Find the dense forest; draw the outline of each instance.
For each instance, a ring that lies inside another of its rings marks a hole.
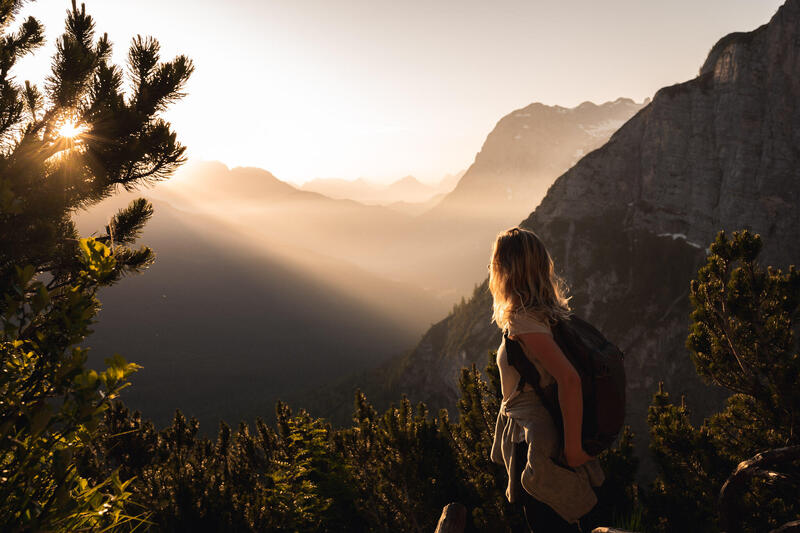
[[[458,413],[432,412],[401,397],[384,413],[377,412],[362,393],[355,395],[352,424],[341,429],[279,401],[275,409],[276,424],[220,424],[216,440],[201,436],[198,422],[177,412],[170,426],[159,430],[141,413],[129,411],[118,398],[139,366],[115,354],[102,371],[87,368],[87,348],[77,347],[89,337],[99,309],[98,290],[144,270],[155,258],[149,247],[133,247],[153,208],[146,200],[135,200],[111,219],[100,236],[80,239],[70,218],[76,209],[153,180],[166,179],[184,160],[184,148],[161,113],[180,97],[194,66],[186,56],[163,62],[155,39],[138,37],[131,45],[126,71],[112,63],[109,37],[96,37],[92,18],[74,2],[44,89],[18,84],[8,74],[15,61],[42,44],[42,27],[33,19],[24,20],[16,33],[7,31],[22,1],[0,0],[0,23],[4,32],[0,45],[0,261],[0,530],[5,531],[270,531],[433,531],[444,505],[456,501],[467,506],[469,531],[508,531],[522,525],[521,510],[507,503],[505,470],[488,459],[500,398],[496,353],[487,353],[487,367],[462,369]],[[746,230],[729,235],[720,231],[690,287],[692,307],[686,352],[701,377],[731,391],[723,410],[693,424],[689,398],[674,399],[662,386],[654,391],[648,414],[649,436],[623,432],[616,446],[600,457],[607,475],[592,522],[637,531],[768,531],[800,517],[799,479],[800,356],[797,345],[800,275],[793,266],[783,271],[760,264],[761,237]],[[638,476],[633,439],[646,439],[658,470],[654,479],[643,483]]]

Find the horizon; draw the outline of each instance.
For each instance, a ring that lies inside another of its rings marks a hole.
[[[571,108],[585,101],[600,103],[623,97],[642,102],[660,88],[694,78],[709,49],[722,37],[735,31],[749,31],[767,22],[783,2],[776,0],[761,2],[712,0],[699,5],[688,0],[667,4],[640,4],[629,0],[565,5],[511,0],[490,8],[477,2],[426,4],[417,1],[400,5],[349,0],[336,3],[241,0],[225,6],[204,0],[198,2],[141,0],[134,5],[120,0],[88,1],[85,9],[95,19],[98,36],[107,31],[114,44],[114,62],[123,63],[133,34],[152,35],[161,42],[163,60],[184,53],[197,65],[185,98],[164,115],[173,123],[191,159],[223,162],[227,167],[251,166],[267,170],[283,181],[297,185],[319,178],[363,179],[388,184],[410,174],[428,185],[469,167],[490,131],[502,116],[535,102]],[[53,40],[61,32],[70,0],[48,0],[25,5],[19,17],[34,15],[45,25],[47,45],[22,61],[13,72],[20,82],[27,79],[40,84],[54,47]]]
[[[229,171],[237,169],[255,169],[268,172],[275,178],[298,188],[301,188],[308,183],[316,181],[339,180],[350,182],[355,182],[362,181],[372,186],[379,187],[388,187],[393,184],[404,179],[411,178],[419,182],[424,185],[434,187],[440,184],[443,180],[456,175],[465,173],[471,164],[460,170],[451,172],[447,172],[437,178],[426,179],[410,174],[394,177],[390,177],[385,180],[377,180],[369,176],[344,177],[334,176],[320,176],[301,181],[295,181],[283,178],[266,168],[250,165],[231,165],[217,159],[192,158],[183,166],[177,170],[175,177],[180,180],[181,173],[189,173],[194,165],[213,164],[221,164]]]

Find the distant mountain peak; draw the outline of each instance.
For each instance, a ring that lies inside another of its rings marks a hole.
[[[522,217],[537,205],[555,179],[585,155],[604,144],[617,129],[643,106],[628,98],[621,97],[599,105],[589,101],[572,108],[535,102],[516,110],[501,118],[487,138],[472,164],[450,194],[424,216],[434,216],[443,211],[461,212],[470,211],[485,217],[493,217],[510,224]]]
[[[351,180],[339,178],[317,178],[303,184],[302,189],[306,191],[311,191],[338,199],[348,199],[367,204],[389,205],[398,202],[405,202],[413,204],[427,202],[434,196],[441,191],[436,187],[424,184],[410,174],[389,184],[375,182],[362,177]]]
[[[261,168],[248,166],[246,167],[235,167],[230,170],[232,174],[240,176],[257,177],[269,180],[277,181],[283,183],[287,183],[274,176],[270,171]]]
[[[418,179],[411,175],[408,175],[395,181],[389,186],[401,184],[406,185],[408,184],[413,185],[417,185],[426,186],[418,180]]]

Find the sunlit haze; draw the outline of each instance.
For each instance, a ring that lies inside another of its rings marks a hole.
[[[727,0],[644,2],[631,0],[562,2],[525,0],[493,2],[461,1],[285,1],[137,0],[90,0],[85,4],[100,33],[107,32],[115,45],[115,59],[120,64],[135,33],[151,34],[160,40],[165,60],[181,52],[194,59],[197,69],[188,86],[189,96],[172,107],[167,115],[193,158],[222,161],[229,166],[255,166],[270,170],[277,178],[301,183],[317,177],[366,178],[386,182],[410,174],[430,183],[469,166],[489,131],[504,114],[535,101],[572,107],[587,99],[598,103],[626,96],[641,102],[660,87],[693,78],[715,40],[732,31],[746,31],[768,21],[781,0]],[[33,14],[46,25],[48,45],[15,69],[16,77],[42,83],[69,0],[40,0],[26,7],[22,15]]]

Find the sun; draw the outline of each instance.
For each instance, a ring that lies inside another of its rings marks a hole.
[[[88,128],[85,124],[80,124],[73,120],[66,120],[62,125],[58,127],[57,132],[60,137],[68,139],[73,139],[86,132]]]
[[[51,142],[50,147],[52,152],[48,160],[56,161],[63,161],[67,158],[72,155],[83,153],[87,147],[85,141],[92,136],[89,133],[92,128],[89,124],[80,121],[77,116],[70,114],[63,115],[53,124],[52,129],[47,135]]]

